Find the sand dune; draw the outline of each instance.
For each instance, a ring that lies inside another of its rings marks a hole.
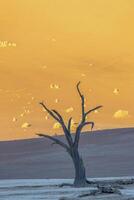
[[[37,139],[31,139],[11,141],[0,142],[0,178],[3,179],[31,178],[72,178],[74,175],[73,167],[70,158],[62,148],[56,145],[52,146],[50,142],[46,139],[41,138]],[[88,177],[126,176],[130,176],[134,175],[134,136],[134,128],[125,128],[123,129],[118,129],[99,131],[94,132],[89,134],[84,132],[81,137],[81,141],[80,150],[84,158],[87,170]],[[64,140],[64,136],[60,136],[60,140]]]

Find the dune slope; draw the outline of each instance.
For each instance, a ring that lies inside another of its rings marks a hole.
[[[31,178],[71,178],[74,176],[74,172],[72,163],[69,157],[65,151],[60,147],[56,145],[51,146],[51,142],[46,139],[41,138],[37,139],[31,139],[11,141],[4,141],[0,142],[0,179],[8,179]],[[90,133],[82,133],[81,139],[80,150],[84,158],[88,177],[130,176],[134,175],[134,136],[134,128],[126,128],[122,129],[115,129],[111,130],[97,131]],[[60,136],[60,140],[64,140],[64,136]]]

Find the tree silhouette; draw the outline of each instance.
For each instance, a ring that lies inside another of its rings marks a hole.
[[[36,134],[39,136],[47,138],[53,141],[53,143],[57,144],[64,148],[67,152],[71,158],[73,162],[75,171],[75,177],[73,185],[76,187],[84,187],[90,182],[88,181],[87,181],[85,168],[82,157],[80,155],[78,150],[80,137],[82,130],[85,126],[90,125],[92,130],[94,126],[94,122],[92,121],[87,121],[87,116],[94,111],[101,108],[102,107],[101,105],[87,111],[85,111],[85,98],[80,89],[80,82],[78,82],[76,86],[78,94],[79,94],[81,101],[81,108],[82,116],[79,124],[77,125],[74,137],[72,137],[71,130],[71,126],[72,118],[73,117],[69,118],[67,125],[65,123],[60,113],[55,110],[51,110],[42,102],[40,102],[40,105],[57,121],[61,126],[63,130],[65,137],[67,141],[67,144],[59,140],[58,138],[44,134],[40,133]]]

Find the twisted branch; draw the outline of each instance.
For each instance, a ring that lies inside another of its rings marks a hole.
[[[45,110],[57,121],[61,124],[63,130],[69,145],[72,146],[73,145],[73,141],[70,133],[66,127],[66,126],[62,117],[59,113],[59,112],[55,110],[51,110],[47,108],[45,104],[42,102],[39,104],[42,105]]]
[[[84,96],[81,92],[79,87],[80,85],[80,81],[79,81],[76,86],[77,90],[81,100],[82,116],[82,120],[80,121],[84,122],[85,120],[85,107],[84,109],[85,100]]]
[[[85,113],[84,103],[85,105],[85,100],[84,96],[81,92],[79,86],[80,86],[80,82],[78,82],[76,86],[77,88],[77,90],[81,100],[82,113],[82,117],[81,121],[76,130],[76,133],[74,141],[74,146],[77,147],[78,147],[78,145],[80,137],[81,132],[84,126],[89,125],[90,123],[91,127],[91,131],[92,130],[94,126],[94,122],[86,122],[86,119],[87,115],[96,110],[102,107],[101,105],[89,110],[86,112]]]
[[[71,127],[72,117],[70,117],[68,121],[68,131],[71,132]]]
[[[85,114],[85,116],[86,116],[92,112],[96,110],[99,110],[97,109],[104,107],[101,105],[99,106],[98,106],[92,109],[88,110]]]
[[[67,150],[68,151],[69,151],[69,147],[64,143],[58,139],[54,137],[44,134],[40,133],[35,134],[38,135],[38,136],[47,138],[51,140],[55,143],[61,146]]]

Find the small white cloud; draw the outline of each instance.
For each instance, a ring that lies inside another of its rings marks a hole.
[[[83,73],[82,72],[81,76],[84,77],[87,75]]]
[[[54,122],[53,129],[57,129],[61,128],[61,127],[60,123],[56,122],[55,124]]]
[[[20,115],[22,118],[25,114],[26,113],[21,113]]]
[[[9,47],[13,45],[9,42],[8,45]]]
[[[70,107],[66,109],[66,113],[69,113],[73,111],[74,110],[73,107]]]
[[[12,120],[14,122],[16,122],[17,120],[14,116]]]
[[[57,84],[54,85],[55,89],[59,89],[61,87]]]
[[[45,119],[48,120],[49,118],[48,114],[47,116],[46,114]]]
[[[51,89],[60,89],[60,86],[57,84],[55,84],[51,83],[50,86]]]
[[[47,112],[45,108],[42,108],[43,112]]]
[[[15,47],[18,45],[16,43],[12,43],[12,46]]]
[[[117,119],[121,118],[125,118],[129,116],[127,115],[129,115],[127,110],[119,110],[115,112],[113,116],[113,117]]]
[[[60,100],[56,98],[55,101],[55,103],[58,103],[59,101]]]
[[[94,113],[98,114],[100,112],[97,110],[95,110]]]
[[[119,94],[119,89],[117,88],[116,87],[113,91],[114,94],[117,95]]]
[[[30,112],[30,110],[25,110],[25,113],[29,114]]]
[[[31,126],[31,124],[30,124],[26,122],[22,124],[21,128],[27,128]]]
[[[54,84],[51,83],[50,86],[51,90],[52,89],[54,88]]]
[[[56,39],[54,38],[51,39],[52,42],[56,42]]]
[[[48,66],[44,65],[43,64],[42,69],[46,69],[47,67]]]

